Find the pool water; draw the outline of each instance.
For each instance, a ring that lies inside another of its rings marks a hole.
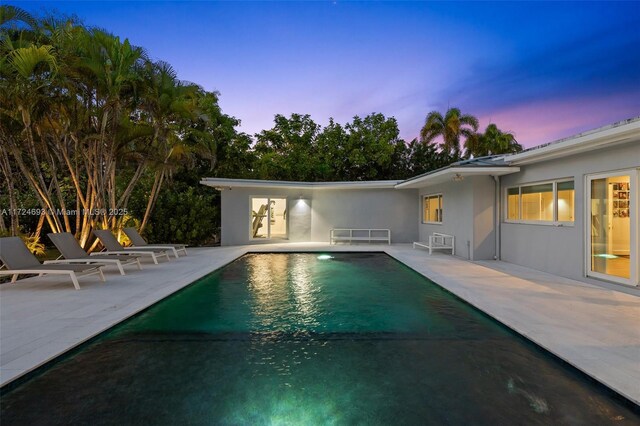
[[[316,253],[293,254],[250,254],[211,274],[115,328],[73,354],[54,363],[15,388],[2,393],[0,409],[3,425],[87,424],[133,424],[252,425],[275,424],[312,425],[320,424],[411,425],[639,424],[638,412],[588,379],[383,253],[332,253],[330,259],[319,259]]]

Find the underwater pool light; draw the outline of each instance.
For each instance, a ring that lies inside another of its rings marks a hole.
[[[317,257],[317,259],[322,260],[326,260],[331,259],[334,257],[327,254],[322,254]]]

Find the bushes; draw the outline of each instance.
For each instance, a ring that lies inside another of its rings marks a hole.
[[[190,186],[177,182],[162,191],[154,210],[149,224],[144,233],[150,243],[167,243],[172,242],[193,245],[213,245],[217,240],[220,207],[219,196],[207,187]]]

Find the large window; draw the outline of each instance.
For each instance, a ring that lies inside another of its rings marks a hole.
[[[531,223],[553,224],[558,223],[574,223],[574,203],[575,193],[573,180],[563,180],[512,187],[507,189],[507,221]]]
[[[443,216],[442,199],[442,194],[436,194],[432,195],[428,195],[423,197],[423,223],[442,223]]]

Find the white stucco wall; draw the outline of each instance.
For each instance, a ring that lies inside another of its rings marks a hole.
[[[456,239],[455,247],[456,255],[466,259],[477,260],[493,259],[495,252],[494,215],[494,199],[495,187],[493,178],[486,176],[471,177],[459,182],[454,181],[422,188],[419,192],[420,196],[417,201],[419,206],[420,216],[419,234],[421,241],[428,241],[428,236],[435,232],[453,235]],[[422,195],[443,194],[443,224],[422,224]]]
[[[415,202],[418,190],[377,189],[357,190],[316,190],[313,197],[312,232],[312,241],[328,241],[330,228],[378,228],[391,230],[391,238],[393,243],[405,243],[415,241],[418,235],[418,213],[415,208]]]
[[[624,145],[530,165],[522,165],[519,173],[501,177],[502,206],[506,205],[506,187],[535,182],[565,178],[574,178],[575,192],[575,225],[559,227],[548,225],[525,224],[504,222],[505,208],[501,212],[502,217],[501,232],[501,260],[529,267],[554,274],[576,279],[582,279],[586,276],[585,263],[586,238],[585,219],[586,175],[640,167],[640,140]],[[637,210],[633,217],[638,218]]]
[[[392,243],[405,243],[417,240],[418,234],[418,212],[416,208],[417,190],[375,189],[295,189],[235,188],[222,191],[221,245],[237,245],[267,243],[275,240],[250,239],[251,210],[250,205],[251,197],[262,197],[287,198],[289,215],[289,241],[309,241],[328,242],[330,228],[374,228],[391,229]],[[302,196],[303,202],[298,202]]]

